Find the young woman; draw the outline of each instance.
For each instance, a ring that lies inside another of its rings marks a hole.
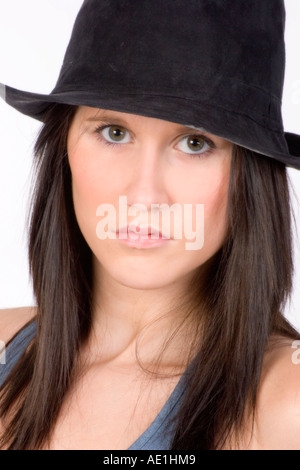
[[[3,449],[128,449],[175,450],[220,449],[299,449],[300,371],[296,358],[299,335],[283,316],[283,308],[291,292],[293,270],[290,197],[286,166],[300,169],[300,137],[282,131],[281,102],[284,59],[284,4],[276,0],[276,18],[265,2],[253,1],[248,9],[240,0],[229,2],[188,0],[158,2],[111,0],[86,0],[78,15],[56,87],[49,96],[27,93],[2,85],[1,92],[7,103],[44,123],[35,146],[36,180],[30,223],[29,256],[37,307],[2,312],[0,336],[7,342],[6,364],[0,366],[1,445]]]

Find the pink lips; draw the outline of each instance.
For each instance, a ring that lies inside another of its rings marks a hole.
[[[116,235],[120,242],[128,246],[139,248],[152,248],[162,246],[171,241],[170,237],[166,236],[156,229],[151,227],[140,227],[129,225],[130,226],[123,227],[116,231]]]

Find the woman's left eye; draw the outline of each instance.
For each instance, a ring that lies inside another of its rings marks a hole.
[[[199,155],[203,154],[215,147],[214,143],[207,138],[203,136],[204,137],[197,135],[190,135],[186,137],[185,137],[181,140],[177,146],[182,152],[190,154]]]
[[[112,144],[125,143],[129,143],[131,139],[128,131],[120,126],[115,125],[111,125],[109,126],[103,126],[97,129],[96,132],[108,142],[106,143]]]

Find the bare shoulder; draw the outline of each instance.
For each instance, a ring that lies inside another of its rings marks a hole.
[[[0,309],[0,340],[5,343],[9,341],[23,326],[35,317],[37,308],[33,306],[24,307],[4,309]]]
[[[256,413],[252,437],[248,448],[260,450],[300,450],[300,341],[278,338],[278,340],[272,344],[266,353],[263,368],[260,389],[259,387]]]

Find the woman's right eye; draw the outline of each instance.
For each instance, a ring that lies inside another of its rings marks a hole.
[[[99,127],[96,131],[101,137],[105,139],[105,140],[108,145],[113,144],[122,144],[129,143],[131,140],[129,132],[121,126],[113,125]]]

